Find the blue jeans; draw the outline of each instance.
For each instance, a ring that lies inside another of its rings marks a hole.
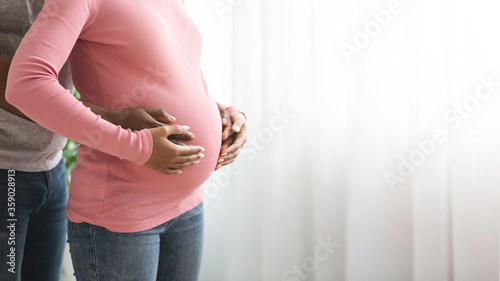
[[[60,280],[65,244],[67,221],[66,215],[67,193],[67,186],[63,160],[52,170],[45,172],[29,172],[11,171],[0,169],[0,280],[5,281],[31,280],[36,281],[51,281]]]
[[[105,228],[86,223],[74,223],[70,221],[68,225],[68,240],[75,274],[77,281],[194,281],[198,280],[201,263],[203,240],[203,203],[195,208],[169,221],[149,230],[133,233],[118,233],[110,231]]]

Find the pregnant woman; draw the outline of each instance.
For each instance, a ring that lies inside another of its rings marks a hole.
[[[217,105],[209,95],[200,69],[201,37],[193,22],[184,11],[182,0],[148,0],[142,1],[104,0],[48,0],[33,26],[26,35],[13,60],[7,83],[7,100],[36,122],[59,134],[79,142],[77,165],[74,170],[67,211],[69,221],[68,238],[77,280],[138,280],[142,281],[165,280],[197,280],[200,265],[203,229],[202,193],[199,187],[208,178],[219,161],[221,146],[221,119]],[[137,131],[125,130],[102,119],[93,113],[58,83],[58,73],[69,56],[72,67],[73,81],[83,100],[109,110],[131,107],[150,107],[163,109],[176,117],[176,123],[184,126],[175,125]],[[189,130],[196,137],[189,145],[175,146],[168,136]],[[227,151],[226,158],[234,158],[238,150]],[[227,107],[229,114],[233,114],[236,109]],[[179,165],[188,161],[193,161],[190,165]],[[234,142],[245,142],[240,138]]]

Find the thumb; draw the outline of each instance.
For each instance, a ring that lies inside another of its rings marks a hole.
[[[239,119],[233,124],[232,129],[234,132],[239,133],[244,123],[243,120]]]
[[[176,120],[175,117],[172,116],[162,109],[155,108],[151,108],[145,107],[144,109],[146,112],[147,113],[156,120],[165,123],[171,123],[175,121]]]
[[[232,114],[231,117],[233,121],[232,130],[237,133],[239,133],[240,132],[242,127],[245,125],[246,121],[246,116],[241,112],[236,112]]]

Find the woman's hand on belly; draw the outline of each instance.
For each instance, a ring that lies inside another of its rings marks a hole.
[[[172,175],[180,174],[183,168],[198,164],[200,159],[204,157],[203,152],[204,148],[200,146],[182,146],[174,143],[167,137],[174,135],[181,135],[187,132],[189,128],[186,126],[174,125],[172,126],[165,126],[149,129],[153,139],[153,149],[152,154],[149,159],[144,165],[145,166],[165,174]]]

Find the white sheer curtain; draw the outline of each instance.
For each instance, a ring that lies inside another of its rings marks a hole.
[[[324,281],[499,281],[499,242],[500,86],[487,80],[500,81],[499,1],[493,0],[334,0],[188,0],[185,4],[201,30],[205,41],[203,67],[212,95],[221,101],[238,106],[247,114],[250,139],[236,166],[218,171],[206,185],[206,245],[201,281],[235,281],[317,280]]]

